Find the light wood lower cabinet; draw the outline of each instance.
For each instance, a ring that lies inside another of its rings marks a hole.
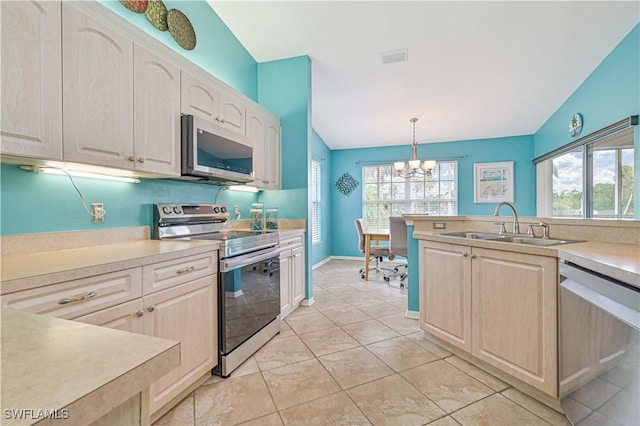
[[[466,247],[448,244],[429,244],[421,244],[420,271],[428,271],[420,275],[420,282],[421,294],[419,312],[420,310],[421,327],[445,341],[471,353],[471,260]]]
[[[3,295],[2,307],[27,311],[135,333],[179,341],[181,353],[180,366],[153,383],[149,391],[149,411],[151,415],[167,406],[216,366],[218,358],[217,335],[217,252],[208,252],[110,273]]]
[[[557,258],[426,241],[420,244],[421,328],[435,336],[470,353],[475,357],[554,397],[558,395],[557,334]]]
[[[144,297],[145,311],[144,334],[179,341],[181,345],[181,359],[180,366],[153,384],[150,389],[150,412],[153,413],[177,396],[192,383],[212,369],[217,363],[217,335],[216,292],[217,287],[213,281],[213,275]]]
[[[299,235],[293,238],[281,240],[281,246],[283,250],[280,255],[280,278],[281,312],[281,318],[285,318],[289,313],[296,309],[304,298],[305,290],[305,262],[304,235]]]

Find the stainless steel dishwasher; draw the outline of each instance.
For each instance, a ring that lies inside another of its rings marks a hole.
[[[603,275],[562,259],[560,265],[559,335],[560,360],[560,394],[562,406],[573,425],[589,424],[610,425],[640,425],[640,289],[628,283]]]

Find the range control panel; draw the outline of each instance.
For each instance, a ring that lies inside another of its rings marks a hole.
[[[217,204],[179,204],[159,203],[154,205],[154,224],[184,223],[213,222],[223,222],[229,219],[229,213],[225,205]]]

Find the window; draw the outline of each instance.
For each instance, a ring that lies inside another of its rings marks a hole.
[[[312,160],[312,185],[311,191],[312,213],[312,243],[321,243],[321,204],[320,206],[321,198],[321,169],[320,162]]]
[[[411,213],[437,215],[457,215],[457,161],[443,161],[436,164],[431,177],[419,176],[407,179],[397,176],[392,164],[387,165],[363,166],[363,180],[364,184],[363,197],[363,214],[367,227],[374,229],[387,229],[389,225],[389,217]]]
[[[617,218],[622,219],[632,219],[634,215],[634,140],[633,127],[623,130],[592,141],[557,155],[545,161],[552,164],[551,192],[552,196],[552,212],[541,212],[557,217]],[[540,171],[545,174],[543,166]]]

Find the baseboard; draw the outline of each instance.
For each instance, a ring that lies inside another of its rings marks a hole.
[[[420,316],[419,311],[416,311],[406,310],[405,316],[406,318],[419,320]]]
[[[303,299],[300,303],[301,306],[312,306],[315,302],[314,298],[312,297],[309,299]]]
[[[314,270],[323,265],[327,263],[334,258],[332,257],[334,256],[330,256],[313,265],[312,268]]]
[[[225,292],[225,296],[231,298],[237,298],[243,295],[243,291],[241,290],[239,290],[234,292],[226,291]]]
[[[357,260],[364,261],[364,256],[333,256],[333,255],[328,258],[328,259],[333,260]]]

